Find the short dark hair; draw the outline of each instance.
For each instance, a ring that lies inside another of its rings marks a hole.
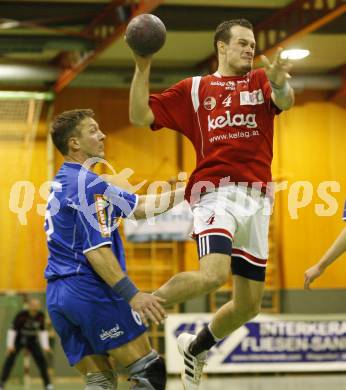
[[[231,38],[231,28],[238,25],[249,29],[253,31],[253,25],[246,19],[231,19],[233,20],[229,20],[221,22],[217,27],[215,31],[214,38],[214,47],[216,54],[218,54],[217,41],[221,41],[228,44]]]
[[[89,109],[77,109],[73,110],[66,111],[56,116],[52,124],[50,133],[54,144],[57,149],[64,155],[68,155],[68,141],[70,137],[75,136],[79,134],[78,126],[82,120],[88,117],[93,118],[94,114],[93,110]]]

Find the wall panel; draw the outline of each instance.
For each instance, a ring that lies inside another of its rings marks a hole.
[[[43,271],[46,261],[47,254],[43,229],[44,217],[37,213],[37,205],[46,203],[39,194],[39,188],[46,179],[47,174],[46,153],[46,144],[44,140],[36,141],[33,147],[32,155],[25,150],[23,143],[3,140],[0,143],[0,153],[6,164],[1,164],[0,173],[2,190],[0,196],[2,222],[1,226],[0,243],[2,250],[1,259],[0,290],[8,289],[25,290],[40,290],[44,288]],[[11,190],[18,181],[28,181],[27,192],[22,191],[17,203],[13,201],[12,210],[25,209],[28,211],[23,213],[23,225],[18,218],[18,214],[10,210],[9,202]],[[33,197],[31,204],[30,199],[31,192]],[[27,203],[25,207],[24,204],[26,198]]]
[[[307,102],[294,108],[289,112],[282,115],[279,119],[279,150],[281,162],[281,170],[288,179],[288,187],[292,190],[292,185],[298,181],[305,181],[305,197],[308,193],[308,186],[311,185],[313,191],[311,200],[308,204],[297,211],[297,216],[294,215],[294,201],[289,204],[289,190],[284,191],[279,197],[282,203],[282,212],[281,226],[283,239],[281,243],[283,258],[284,288],[303,288],[303,274],[305,269],[317,261],[334,240],[344,225],[341,220],[342,208],[345,200],[346,176],[346,158],[345,154],[346,136],[345,127],[346,111],[339,107],[330,103],[321,102]],[[319,186],[326,181],[336,181],[340,186],[340,192],[329,192],[337,202],[337,208],[333,214],[328,216],[318,216],[315,209],[317,204],[327,205],[317,193]],[[340,261],[332,267],[328,271],[315,285],[321,288],[341,288],[346,286],[346,275],[344,263]],[[302,199],[303,194],[301,190],[298,200]]]

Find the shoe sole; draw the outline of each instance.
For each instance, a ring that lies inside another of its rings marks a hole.
[[[181,378],[184,390],[188,390],[185,385],[184,383],[184,379],[183,376],[185,373],[185,364],[183,363],[184,366],[182,370],[181,371]],[[179,344],[178,345],[178,350],[183,359],[184,359],[184,352],[181,348]]]
[[[185,386],[183,378],[183,373],[182,371],[181,376],[182,382],[184,390],[188,390]]]

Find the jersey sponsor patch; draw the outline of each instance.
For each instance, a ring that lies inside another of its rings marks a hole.
[[[240,94],[240,105],[259,105],[264,103],[264,98],[263,93],[261,89],[259,89],[251,92],[249,91],[241,91]]]
[[[100,194],[96,194],[94,195],[95,201],[95,205],[97,217],[102,237],[109,237],[111,236],[111,232],[110,223],[108,215],[107,210],[109,203],[104,195]]]
[[[234,91],[236,89],[236,85],[234,81],[227,81],[226,84],[225,90],[226,88],[226,90],[230,90]]]
[[[213,81],[209,84],[212,86],[223,87],[225,87],[226,90],[232,90],[234,91],[236,89],[236,85],[234,81]]]
[[[237,85],[241,84],[245,84],[245,85],[249,83],[249,82],[248,78],[247,80],[239,80],[237,81]]]
[[[203,104],[205,109],[210,111],[214,109],[216,105],[216,99],[213,97],[208,97],[204,100]]]

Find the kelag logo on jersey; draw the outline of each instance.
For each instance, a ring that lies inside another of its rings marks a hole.
[[[219,128],[223,128],[227,126],[230,127],[234,127],[245,126],[252,129],[257,127],[256,118],[256,114],[251,113],[246,115],[242,114],[236,114],[232,116],[229,110],[226,110],[225,115],[221,115],[213,119],[209,114],[208,117],[208,130],[209,132]]]

